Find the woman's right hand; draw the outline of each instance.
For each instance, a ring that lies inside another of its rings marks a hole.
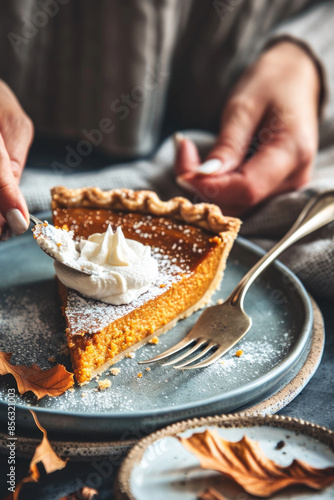
[[[0,80],[0,235],[6,222],[15,234],[20,234],[27,230],[29,225],[28,210],[22,194],[18,186],[21,176],[33,138],[34,133],[34,129],[32,121],[23,110],[14,94],[6,84]]]

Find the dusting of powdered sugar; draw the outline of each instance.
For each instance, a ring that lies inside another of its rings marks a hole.
[[[167,411],[168,408],[182,408],[186,404],[194,404],[194,410],[187,413],[190,418],[210,398],[220,399],[229,391],[240,391],[247,384],[265,376],[287,357],[298,340],[303,322],[302,315],[296,312],[296,296],[283,284],[281,276],[277,274],[272,282],[266,274],[253,285],[245,300],[245,310],[252,317],[253,325],[247,336],[219,361],[205,369],[183,372],[159,364],[149,365],[150,370],[145,369],[146,365],[138,365],[138,361],[143,361],[159,354],[179,342],[190,330],[200,315],[200,311],[181,321],[166,334],[159,336],[159,344],[148,344],[135,351],[135,358],[126,358],[117,363],[120,373],[116,377],[108,370],[101,375],[100,380],[108,379],[111,386],[102,391],[98,391],[98,378],[81,387],[76,385],[61,396],[53,398],[46,396],[39,400],[30,392],[16,396],[16,402],[27,407],[43,407],[54,411],[58,410],[66,414],[78,412],[82,415],[96,413],[117,416],[139,412],[150,413]],[[60,363],[72,372],[70,359],[64,355],[65,335],[65,322],[61,314],[51,260],[44,254],[39,258],[39,250],[33,238],[27,254],[33,255],[28,266],[26,260],[18,260],[14,271],[25,278],[20,280],[21,285],[0,290],[0,350],[13,353],[12,363],[29,365],[36,362],[43,370]],[[241,247],[240,251],[229,258],[222,288],[213,296],[213,302],[226,298],[249,268],[245,265]],[[0,377],[0,400],[7,401],[9,387],[16,387],[13,377],[9,376]],[[161,278],[164,274],[163,265],[172,255],[158,251],[154,254],[160,263],[161,274],[157,283],[168,285],[167,277]],[[180,272],[185,273],[190,262],[180,262],[180,256],[176,262],[170,261],[168,265],[176,265],[171,281],[179,279]],[[161,233],[169,229],[159,220],[157,226]],[[196,254],[202,249],[200,241],[196,249]],[[157,293],[166,291],[166,287],[159,287]],[[277,290],[282,288],[282,294],[277,298]],[[237,350],[243,351],[239,358],[235,354]],[[237,408],[239,402],[234,402],[233,410]],[[185,236],[177,233],[176,240]],[[288,371],[293,376],[294,368]],[[46,263],[41,266],[43,257]]]
[[[42,295],[36,297],[35,290],[27,288],[22,296],[17,290],[10,290],[3,299],[1,306],[0,321],[0,350],[12,353],[11,361],[15,364],[24,364],[28,366],[36,362],[42,368],[49,368],[50,364],[48,358],[57,353],[60,346],[64,341],[64,334],[60,326],[58,304],[55,311],[50,305],[49,296],[43,299]],[[53,288],[53,282],[50,282],[51,288]]]
[[[134,358],[126,358],[116,364],[121,373],[116,377],[108,370],[82,387],[77,386],[57,398],[45,397],[38,401],[32,393],[17,397],[17,402],[29,407],[36,406],[67,412],[124,414],[136,411],[151,411],[203,401],[208,398],[219,397],[228,391],[237,389],[265,375],[286,357],[296,341],[296,334],[288,312],[289,308],[288,304],[282,303],[278,322],[275,307],[269,303],[265,310],[259,311],[254,310],[252,331],[229,352],[221,360],[203,370],[181,372],[158,364],[149,366],[151,370],[146,370],[144,365],[138,365],[138,361],[145,360],[162,352],[180,340],[196,320],[200,312],[182,321],[172,330],[165,335],[160,336],[158,345],[148,344],[137,350]],[[58,320],[53,315],[54,305],[50,305],[50,296],[44,302],[32,294],[19,304],[15,303],[15,298],[10,296],[6,302],[7,316],[1,316],[1,332],[7,332],[2,338],[1,349],[15,352],[14,362],[18,363],[24,361],[26,365],[35,361],[44,368],[51,366],[60,361],[71,371],[70,360],[61,355],[62,329],[60,314],[57,308]],[[0,390],[0,398],[6,400],[10,381],[4,377]],[[110,381],[110,386],[102,391],[98,390],[98,379]],[[47,361],[49,355],[54,355],[57,359],[51,362]],[[263,287],[260,291],[264,298],[268,290]],[[221,292],[216,292],[214,301],[221,297]],[[263,334],[263,322],[267,327],[267,333]],[[239,358],[234,354],[239,350],[243,351]],[[9,318],[17,316],[14,322]],[[55,328],[59,333],[54,335]],[[13,338],[15,328],[16,338]]]

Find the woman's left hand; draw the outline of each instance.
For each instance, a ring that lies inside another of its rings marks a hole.
[[[183,188],[195,194],[204,201],[218,204],[226,214],[236,216],[241,215],[270,196],[284,192],[297,189],[308,182],[318,143],[318,115],[320,84],[319,72],[312,58],[300,47],[292,42],[282,41],[273,46],[263,53],[254,65],[248,69],[238,83],[223,112],[220,132],[214,147],[202,165],[195,145],[187,139],[179,136],[175,168],[177,183]]]

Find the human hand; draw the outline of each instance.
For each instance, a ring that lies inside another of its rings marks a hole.
[[[22,234],[28,227],[29,223],[27,206],[22,194],[18,186],[24,166],[25,166],[27,155],[33,139],[34,129],[32,122],[23,110],[14,94],[6,84],[0,80],[0,235],[6,221],[15,234]]]
[[[175,164],[176,182],[183,188],[198,195],[203,200],[218,204],[227,215],[240,216],[254,206],[272,195],[297,189],[308,182],[318,143],[318,113],[320,86],[320,77],[314,61],[302,48],[292,42],[283,41],[271,47],[245,72],[228,101],[222,116],[221,128],[215,145],[202,166],[196,146],[189,140],[177,135],[177,152]],[[251,146],[255,141],[256,147]]]

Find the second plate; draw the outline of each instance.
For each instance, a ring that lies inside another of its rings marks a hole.
[[[94,380],[84,387],[77,387],[57,398],[45,397],[38,402],[32,392],[16,398],[17,424],[22,431],[36,428],[27,409],[35,409],[40,421],[52,434],[97,437],[106,434],[122,439],[139,438],[167,424],[186,418],[236,411],[263,397],[276,386],[284,381],[305,354],[312,329],[312,308],[306,291],[297,278],[282,264],[275,262],[252,287],[245,300],[245,310],[253,319],[252,329],[241,342],[218,362],[206,369],[182,372],[156,364],[148,371],[136,361],[147,359],[169,348],[185,336],[199,316],[199,312],[180,322],[170,331],[161,337],[158,345],[147,345],[138,350],[134,359],[124,359],[116,365],[122,370],[118,376],[107,374],[101,377],[111,379],[111,387],[101,392],[97,392],[97,384]],[[70,360],[58,353],[64,341],[64,324],[61,316],[51,259],[42,253],[31,236],[27,234],[2,244],[0,248],[0,350],[14,353],[11,361],[28,365],[36,363],[43,368],[51,367],[53,355],[71,371]],[[240,279],[262,254],[260,249],[240,238],[235,244],[229,259],[221,290],[214,295],[213,301],[227,297]],[[0,420],[6,421],[8,387],[14,383],[9,375],[0,379]],[[241,357],[234,356],[238,348],[244,352]]]

